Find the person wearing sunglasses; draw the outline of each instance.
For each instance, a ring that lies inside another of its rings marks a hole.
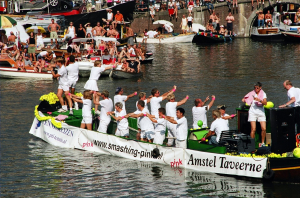
[[[258,82],[254,85],[254,90],[245,95],[242,101],[245,102],[250,105],[250,108],[248,114],[248,122],[250,122],[251,126],[251,132],[250,134],[251,138],[255,138],[256,126],[256,121],[260,122],[261,128],[261,140],[260,147],[265,145],[264,140],[265,142],[266,132],[266,118],[265,114],[264,107],[267,103],[267,98],[266,94],[262,89],[262,83]]]

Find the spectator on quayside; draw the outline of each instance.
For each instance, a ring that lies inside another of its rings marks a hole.
[[[144,4],[144,1],[141,1],[141,3],[138,7],[138,11],[143,12],[147,11],[148,10],[147,5]]]
[[[215,30],[217,26],[217,22],[218,18],[214,10],[212,13],[213,14],[211,14],[209,19],[213,20],[212,21],[212,24]]]
[[[193,0],[189,0],[188,4],[188,8],[189,14],[191,14],[194,7],[194,3]]]
[[[117,87],[115,93],[116,95],[114,97],[114,104],[117,105],[115,104],[119,102],[122,103],[123,107],[123,109],[125,112],[126,113],[125,103],[128,99],[133,97],[137,95],[137,92],[135,92],[129,95],[121,95],[124,93],[123,88],[119,87]]]
[[[177,118],[173,119],[167,116],[164,118],[168,121],[174,124],[176,124],[176,133],[175,137],[176,137],[175,143],[175,147],[178,148],[186,148],[186,142],[188,129],[187,120],[185,116],[184,117],[185,111],[184,109],[180,107],[181,108],[177,108],[176,113],[176,117]]]
[[[256,121],[260,122],[261,128],[261,135],[262,139],[261,140],[260,147],[265,145],[264,143],[266,135],[266,117],[264,109],[264,105],[268,104],[267,103],[267,97],[266,93],[262,90],[262,83],[258,82],[254,85],[254,90],[245,95],[242,101],[245,102],[250,105],[250,108],[248,114],[248,122],[250,122],[251,126],[251,132],[250,134],[251,138],[255,138],[256,126]]]
[[[175,96],[174,94],[170,94],[167,98],[168,101],[170,101],[166,103],[166,115],[174,119],[176,118],[176,109],[177,107],[182,105],[186,103],[189,97],[188,94],[185,98],[178,102],[175,102]],[[172,122],[167,122],[168,136],[169,137],[176,137],[176,124],[170,123]],[[167,146],[173,146],[174,142],[174,139],[170,138],[169,140],[168,138]]]
[[[292,84],[292,82],[288,80],[284,81],[283,85],[286,90],[287,90],[288,102],[283,105],[280,105],[279,108],[287,107],[289,106],[293,107],[297,107],[300,106],[300,90],[299,88],[295,88]]]
[[[154,21],[155,13],[155,7],[156,6],[152,5],[152,3],[150,3],[149,8],[151,19],[153,24]]]
[[[113,24],[115,29],[116,29],[118,23],[119,24],[123,24],[124,22],[124,17],[123,16],[119,11],[118,9],[117,12],[115,15],[115,20],[111,23]]]
[[[101,110],[100,113],[100,123],[97,131],[105,133],[107,133],[107,128],[111,120],[111,116],[107,113],[110,112],[113,110],[113,103],[111,99],[109,97],[109,92],[106,90],[105,90],[100,93],[96,92],[94,92],[94,95],[93,100],[95,105],[100,105]],[[97,100],[97,97],[99,94],[102,99],[101,101]]]
[[[209,12],[210,15],[214,9],[214,7],[211,0],[205,0],[204,2],[207,7],[207,8]]]
[[[292,23],[291,19],[289,19],[289,16],[286,16],[286,20],[285,18],[284,23],[286,25],[291,25]]]
[[[260,10],[257,12],[256,13],[258,16],[258,26],[256,27],[260,28],[263,28],[264,26],[264,15],[262,10]]]
[[[209,100],[209,96],[202,102],[201,98],[195,99],[194,104],[196,105],[192,108],[193,122],[193,128],[196,129],[200,126],[198,126],[198,122],[200,119],[203,123],[202,128],[206,128],[208,126],[207,123],[207,114],[206,116],[207,111],[211,108],[214,103],[215,99],[215,97],[216,96],[212,95],[212,99],[210,103],[206,106],[204,106],[207,101]]]
[[[172,94],[176,91],[176,87],[175,85],[172,87],[174,88],[169,91],[165,93],[161,96],[160,97],[160,93],[158,89],[156,88],[152,89],[152,92],[151,90],[152,97],[150,101],[151,110],[151,114],[154,115],[157,119],[158,117],[158,110],[161,106],[160,103],[167,98],[168,95]]]
[[[165,135],[167,122],[165,118],[166,116],[165,117],[166,110],[163,108],[159,108],[158,110],[159,114],[159,118],[153,118],[153,116],[148,113],[146,113],[148,118],[154,123],[155,127],[154,131],[155,133],[153,143],[162,145],[165,138]]]
[[[131,28],[128,26],[126,26],[126,32],[127,30],[126,37],[128,38],[128,42],[127,40],[128,44],[133,45],[134,44],[133,40],[134,34],[132,28]]]
[[[265,16],[265,22],[267,27],[272,27],[272,15],[270,14],[270,10],[268,10],[267,14]]]
[[[228,13],[229,12],[231,12],[231,4],[232,6],[231,0],[227,0]]]
[[[69,85],[68,81],[67,70],[65,66],[62,64],[64,64],[64,60],[62,58],[58,58],[56,61],[56,64],[59,68],[57,74],[54,73],[53,68],[51,70],[53,77],[54,78],[58,78],[58,82],[59,86],[58,87],[57,96],[59,99],[62,108],[57,111],[60,112],[66,112],[67,110],[67,105],[64,105],[64,100],[62,96],[63,92],[64,93],[69,105],[70,111],[69,110],[69,115],[73,115],[72,106],[72,102],[69,93]]]
[[[140,131],[137,135],[137,139],[139,140],[152,142],[155,133],[154,132],[154,128],[151,120],[147,116],[147,112],[149,115],[149,111],[146,107],[145,109],[145,103],[143,100],[139,100],[137,104],[138,110],[132,113],[126,115],[125,118],[131,117],[139,119],[138,120],[138,124]]]
[[[255,0],[251,0],[252,8],[252,12],[254,9],[254,2],[253,1]],[[256,0],[257,4],[257,10],[258,8],[258,4],[259,6],[258,0]]]
[[[238,2],[237,1],[239,0],[233,0],[233,8],[232,12],[234,15],[234,9],[236,6],[236,14],[238,14]]]
[[[189,33],[190,32],[192,32],[192,28],[193,20],[192,14],[189,14],[188,18],[187,16],[188,22]]]
[[[121,102],[117,102],[115,105],[115,111],[113,112],[108,112],[108,114],[114,118],[117,122],[117,128],[115,134],[116,136],[120,136],[124,137],[129,138],[129,133],[128,120],[129,119],[125,118],[126,114],[125,108],[124,108],[122,103]]]
[[[107,9],[106,12],[107,10],[107,18],[106,19],[102,18],[102,19],[105,23],[109,22],[107,23],[112,23],[113,21],[114,16],[111,9]]]
[[[226,120],[222,119],[221,114],[219,110],[213,110],[212,112],[212,116],[214,120],[212,123],[209,131],[204,138],[201,139],[201,141],[206,141],[204,140],[209,139],[209,144],[211,144],[218,145],[221,135],[222,131],[226,131],[229,130],[229,127]]]
[[[227,34],[232,35],[233,33],[233,23],[235,19],[234,18],[231,13],[230,11],[227,17],[226,16],[227,25],[227,29],[229,33]]]
[[[185,16],[184,14],[182,17],[182,20],[180,25],[182,32],[182,34],[186,34],[187,32],[188,27],[187,26],[188,20]]]
[[[61,27],[56,23],[55,24],[54,19],[51,19],[51,22],[48,27],[48,31],[50,32],[51,45],[53,45],[53,39],[55,39],[55,42],[57,46],[57,37],[58,39],[57,31],[59,31]]]
[[[104,36],[104,35],[106,31],[101,25],[100,27],[100,22],[97,22],[97,24],[92,30],[93,36]]]

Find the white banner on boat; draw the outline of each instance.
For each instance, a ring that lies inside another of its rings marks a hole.
[[[262,178],[264,169],[266,168],[267,159],[257,159],[231,156],[204,152],[187,149],[169,147],[165,147],[153,144],[145,143],[133,140],[124,139],[113,135],[92,131],[71,126],[64,123],[63,122],[61,130],[57,128],[52,124],[50,119],[45,121],[39,121],[35,118],[29,133],[34,135],[55,146],[67,148],[74,148],[89,151],[117,156],[134,160],[155,162],[168,165],[174,168],[184,168],[193,169],[199,171],[206,171],[215,173],[253,177]],[[154,148],[158,148],[160,154],[158,158],[153,158],[152,153]]]
[[[234,175],[262,178],[264,169],[266,170],[267,158],[255,158],[257,159],[252,158],[238,157],[219,154],[210,153],[206,152],[202,152],[186,149],[185,160],[185,168],[192,169],[216,173]]]

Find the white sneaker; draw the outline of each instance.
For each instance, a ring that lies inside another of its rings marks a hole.
[[[69,115],[73,115],[73,110],[70,110],[69,113]]]
[[[68,110],[66,110],[62,108],[61,108],[56,112],[63,113],[61,112],[66,112]]]
[[[94,112],[96,113],[94,114],[100,115],[100,111],[98,110]]]

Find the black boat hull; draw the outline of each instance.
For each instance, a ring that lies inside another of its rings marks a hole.
[[[208,33],[204,33],[208,35],[204,36],[206,35],[201,35],[201,33],[198,34],[200,35],[196,34],[191,42],[199,44],[204,43],[220,43],[229,42],[233,40],[235,38],[233,37],[225,37],[221,35],[211,35]]]
[[[256,41],[271,42],[284,42],[285,40],[285,38],[283,34],[273,34],[263,35],[253,34],[252,33],[251,38]]]
[[[142,72],[138,73],[131,73],[120,71],[115,70],[112,72],[112,76],[110,77],[117,79],[124,79],[137,78],[142,76],[143,74]]]

